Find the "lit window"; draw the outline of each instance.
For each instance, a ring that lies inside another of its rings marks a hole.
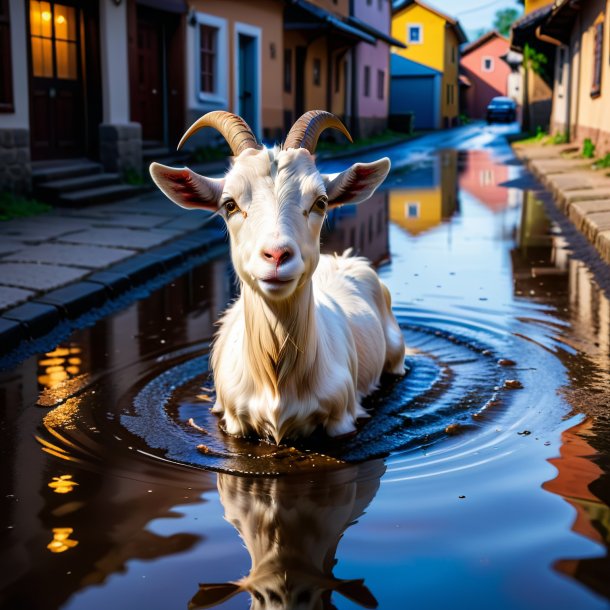
[[[482,70],[485,72],[492,72],[494,68],[494,62],[492,57],[483,57],[482,60]]]
[[[407,26],[407,37],[408,43],[413,44],[421,44],[423,41],[423,37],[422,26],[418,24],[411,24]]]

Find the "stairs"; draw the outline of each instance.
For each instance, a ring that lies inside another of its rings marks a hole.
[[[164,146],[161,142],[149,140],[144,140],[142,144],[143,168],[146,176],[148,173],[148,168],[153,161],[159,162],[164,165],[177,166],[184,166],[189,158],[189,154],[185,152],[175,150]]]
[[[101,164],[85,159],[70,159],[58,161],[40,161],[32,163],[32,174],[35,197],[61,207],[83,207],[120,200],[136,196],[149,187],[124,184],[119,174],[111,173],[105,173]]]

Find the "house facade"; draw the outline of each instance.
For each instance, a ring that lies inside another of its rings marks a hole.
[[[610,115],[607,110],[610,99],[610,68],[607,59],[610,42],[610,23],[607,0],[589,0],[577,3],[563,1],[557,4],[540,29],[540,36],[556,45],[556,53],[551,128],[554,133],[566,134],[570,140],[582,145],[584,139],[589,138],[595,145],[597,154],[610,153]]]
[[[404,42],[408,48],[394,50],[401,56],[434,69],[442,73],[442,92],[439,111],[441,125],[445,127],[456,125],[459,118],[459,46],[468,40],[457,20],[425,4],[419,0],[404,0],[394,4],[392,23],[392,36]]]
[[[3,59],[0,75],[0,190],[29,192],[32,182],[32,164],[81,159],[99,161],[104,171],[123,175],[127,172],[141,173],[150,158],[159,159],[174,149],[186,127],[207,111],[227,109],[244,117],[259,138],[276,142],[304,111],[317,108],[328,109],[343,118],[356,135],[368,135],[386,128],[389,80],[389,44],[402,44],[390,37],[390,0],[354,2],[347,0],[257,0],[47,0],[0,0],[0,49]],[[213,144],[219,136],[206,129],[189,140],[188,149]]]
[[[465,106],[462,110],[469,118],[485,118],[487,105],[494,96],[508,96],[508,87],[511,70],[508,64],[502,59],[509,51],[509,41],[497,32],[491,31],[482,36],[462,49],[460,63],[461,72],[467,77],[470,85],[465,92]]]

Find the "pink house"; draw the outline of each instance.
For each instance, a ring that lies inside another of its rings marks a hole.
[[[485,118],[487,105],[494,96],[507,96],[510,66],[501,58],[509,52],[509,41],[495,31],[491,31],[464,47],[461,52],[460,73],[467,78],[468,85],[464,93],[464,103],[463,110],[469,118]]]

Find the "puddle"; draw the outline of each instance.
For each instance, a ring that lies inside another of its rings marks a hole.
[[[317,608],[404,608],[406,598],[415,608],[606,608],[608,602],[609,448],[610,291],[592,257],[535,193],[520,190],[521,168],[497,161],[509,156],[507,149],[493,145],[481,150],[446,150],[423,156],[369,203],[339,210],[330,217],[323,244],[330,251],[352,246],[378,264],[381,277],[389,287],[408,348],[405,379],[385,379],[382,389],[365,402],[372,415],[353,438],[334,443],[320,435],[306,442],[276,446],[263,441],[226,437],[209,411],[215,390],[206,366],[215,323],[234,292],[234,281],[227,258],[196,268],[124,310],[74,334],[58,346],[0,374],[4,535],[0,596],[2,608],[244,608],[248,607]]]

